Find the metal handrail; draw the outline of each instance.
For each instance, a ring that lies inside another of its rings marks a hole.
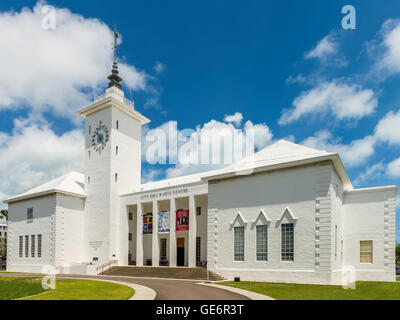
[[[118,260],[111,260],[97,267],[96,268],[96,272],[100,270],[101,268],[101,272],[99,273],[102,273],[107,270],[113,267],[114,263],[117,267],[118,265]],[[108,268],[104,270],[104,268],[107,268],[105,267],[110,267]]]

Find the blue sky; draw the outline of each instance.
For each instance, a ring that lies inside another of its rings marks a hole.
[[[0,148],[7,157],[3,162],[0,187],[0,195],[5,196],[21,192],[78,166],[83,123],[73,113],[85,104],[88,99],[104,90],[105,78],[110,69],[111,25],[117,24],[123,41],[119,51],[120,63],[125,65],[125,95],[134,99],[138,110],[152,120],[149,129],[157,128],[172,120],[178,122],[179,129],[203,127],[212,120],[223,124],[225,116],[241,113],[244,121],[250,121],[270,135],[260,143],[265,146],[282,138],[341,154],[351,179],[357,187],[400,184],[400,130],[395,124],[400,118],[400,28],[400,1],[386,0],[383,6],[379,1],[322,1],[318,0],[266,1],[98,1],[48,1],[63,15],[55,32],[43,34],[39,29],[31,36],[28,25],[37,23],[40,12],[31,11],[41,5],[34,1],[3,0],[0,4],[1,43],[10,45],[8,49],[0,48],[0,87],[7,88],[0,92]],[[357,11],[357,30],[343,30],[341,8],[351,3]],[[166,167],[144,164],[143,175],[158,179],[166,176]],[[54,144],[47,142],[36,154],[43,137],[50,137]],[[85,43],[75,40],[78,34],[86,34]],[[57,156],[59,146],[70,156]],[[69,68],[56,68],[57,61]],[[47,51],[38,50],[39,46],[49,46]],[[23,7],[32,14],[20,14]],[[21,81],[28,73],[32,80]],[[174,174],[191,172],[183,169]]]

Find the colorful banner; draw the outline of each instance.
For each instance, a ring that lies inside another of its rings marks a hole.
[[[158,231],[159,233],[163,233],[170,232],[170,216],[169,212],[159,212],[158,217]]]
[[[151,214],[145,214],[147,215],[143,215],[143,234],[152,234],[153,224],[153,215]]]
[[[189,210],[180,210],[176,212],[176,231],[182,231],[189,230]]]

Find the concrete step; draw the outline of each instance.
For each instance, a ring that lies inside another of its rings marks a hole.
[[[114,267],[102,273],[104,275],[126,276],[139,277],[162,278],[184,279],[203,280],[207,280],[207,269],[199,267],[194,268],[178,267],[142,267],[130,266],[128,267]],[[210,271],[208,280],[213,281],[225,280],[222,276]]]

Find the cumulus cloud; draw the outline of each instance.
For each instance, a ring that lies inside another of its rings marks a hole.
[[[247,142],[246,138],[251,131],[253,147],[252,151],[262,149],[272,142],[273,134],[267,125],[263,123],[254,123],[248,120],[242,125],[233,124],[242,122],[238,120],[243,117],[240,113],[236,113],[231,122],[212,120],[196,127],[195,129],[183,129],[179,130],[176,122],[167,122],[160,126],[150,130],[146,128],[143,136],[142,149],[143,160],[152,165],[157,164],[172,164],[176,166],[166,169],[166,176],[169,178],[209,170],[220,168],[239,160],[246,155]]]
[[[358,119],[371,114],[375,111],[378,105],[378,100],[373,90],[363,89],[360,85],[340,83],[336,81],[322,83],[307,91],[301,93],[301,95],[294,100],[293,104],[294,108],[284,110],[279,122],[280,125],[288,124],[300,119],[302,116],[312,114],[321,114],[332,113],[338,120],[349,119]]]
[[[377,44],[373,43],[373,50],[374,52],[378,51],[379,54],[374,56],[378,57],[376,65],[374,69],[378,69],[385,72],[388,74],[400,73],[400,19],[388,19],[383,25],[380,33],[381,37],[381,41]]]
[[[0,138],[0,166],[2,169],[0,172],[0,192],[1,200],[13,195],[19,194],[48,181],[63,175],[73,170],[83,170],[84,142],[84,133],[80,130],[74,130],[66,132],[61,135],[57,135],[51,128],[50,124],[43,119],[36,117],[26,119],[15,119],[13,132],[9,134],[0,131],[1,140]]]
[[[323,130],[316,133],[315,135],[304,140],[301,144],[314,148],[334,153],[339,153],[343,161],[349,168],[358,166],[365,163],[375,152],[374,145],[375,147],[376,139],[374,136],[367,136],[361,139],[355,140],[348,144],[342,144],[338,138],[334,138],[331,132]]]
[[[240,126],[243,119],[243,117],[242,113],[237,112],[233,115],[226,115],[224,119],[225,122],[229,123],[233,123],[237,126]]]
[[[105,85],[107,75],[111,72],[113,35],[109,27],[97,19],[87,19],[66,9],[56,8],[56,28],[47,30],[42,27],[44,1],[39,1],[33,9],[25,8],[18,12],[11,11],[0,13],[0,42],[1,44],[0,56],[0,109],[14,109],[21,106],[29,106],[35,112],[50,111],[60,116],[65,116],[77,119],[74,115],[75,111],[91,102],[93,98]],[[134,66],[122,62],[120,69],[126,85],[134,89],[144,89],[146,81],[146,74],[137,70]]]
[[[397,113],[392,111],[389,112],[384,118],[380,120],[375,130],[375,136],[380,140],[388,142],[390,144],[400,144],[400,109]]]
[[[306,52],[305,58],[308,59],[315,58],[322,59],[322,60],[326,58],[331,55],[336,54],[338,50],[338,44],[336,40],[332,34],[329,34],[317,43],[317,44],[312,50],[307,53]]]
[[[400,158],[397,159],[389,163],[387,169],[387,173],[390,178],[400,178]]]

